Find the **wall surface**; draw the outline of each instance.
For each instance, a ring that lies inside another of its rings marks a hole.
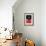
[[[16,1],[17,0],[0,0],[0,27],[8,27],[6,28],[12,29],[12,7]]]
[[[34,40],[36,44],[36,46],[41,46],[41,0],[23,0],[18,6],[17,4],[17,8],[15,4],[14,6],[14,10],[13,8],[15,23],[14,21],[15,27],[18,31],[18,32],[22,32],[23,34],[24,39],[25,38]],[[24,13],[32,13],[33,11],[34,15],[34,25],[32,26],[24,26]]]
[[[41,34],[42,42],[42,46],[46,46],[46,0],[42,0],[41,5]]]
[[[15,18],[15,23],[14,21],[15,27],[18,31],[18,32],[22,32],[23,33],[25,38],[27,37],[29,39],[33,39],[35,41],[36,45],[36,46],[46,46],[46,0],[23,0],[20,4],[16,2],[13,7],[13,11]],[[34,12],[34,25],[32,26],[24,26],[24,13],[32,13],[30,12]],[[18,2],[19,2],[19,1],[18,0]],[[19,4],[19,5],[18,6],[18,4]],[[42,44],[43,45],[41,45],[41,44]]]

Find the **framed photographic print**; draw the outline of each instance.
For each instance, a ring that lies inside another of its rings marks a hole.
[[[34,23],[34,13],[24,13],[24,25],[27,26],[32,26]]]

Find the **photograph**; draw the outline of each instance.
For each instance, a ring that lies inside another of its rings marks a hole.
[[[34,13],[24,13],[24,25],[27,26],[33,26],[34,22]]]

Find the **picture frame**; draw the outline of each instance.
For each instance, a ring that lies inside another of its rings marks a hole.
[[[27,26],[33,26],[34,24],[34,13],[24,13],[24,25]]]

